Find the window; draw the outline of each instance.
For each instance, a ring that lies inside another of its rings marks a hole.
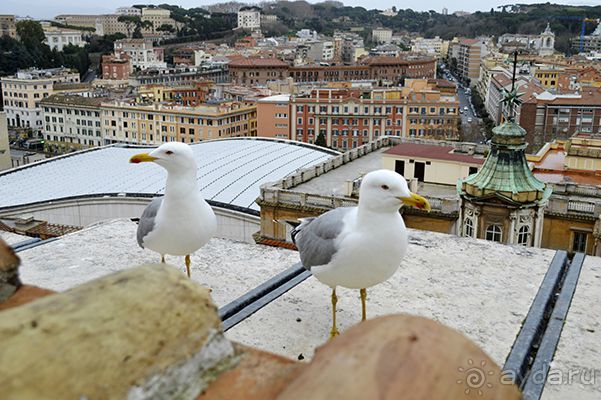
[[[473,237],[474,228],[472,219],[466,217],[464,221],[464,232],[463,232],[465,237]]]
[[[587,237],[587,233],[585,232],[577,231],[573,231],[572,251],[575,252],[580,252],[585,253],[586,251]]]
[[[529,226],[521,226],[519,230],[518,235],[518,239],[517,241],[519,245],[527,246],[528,245],[529,233]]]
[[[488,225],[486,229],[486,240],[501,242],[502,238],[502,230],[500,226],[496,224],[491,224],[493,225]]]

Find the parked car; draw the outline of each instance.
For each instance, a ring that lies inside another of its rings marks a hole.
[[[467,120],[468,123],[471,123],[472,122],[472,118],[470,116]]]

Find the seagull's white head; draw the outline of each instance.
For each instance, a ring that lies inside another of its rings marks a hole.
[[[164,144],[147,154],[148,153],[137,154],[130,158],[130,163],[153,162],[165,168],[168,172],[177,173],[182,173],[188,171],[196,171],[197,166],[194,157],[193,152],[190,146],[184,143],[176,142],[170,142]]]
[[[404,204],[429,211],[431,209],[428,201],[423,197],[411,192],[408,187],[406,180],[403,176],[391,170],[381,169],[369,173],[362,179],[359,196],[360,200],[360,206],[378,212],[396,212]]]

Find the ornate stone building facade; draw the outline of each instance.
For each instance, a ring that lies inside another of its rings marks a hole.
[[[528,167],[525,152],[527,145],[525,141],[525,130],[512,121],[494,128],[490,152],[481,170],[458,182],[458,191],[461,201],[458,232],[459,235],[490,240],[508,244],[517,244],[528,246],[540,247],[543,229],[544,209],[553,190],[535,177]]]

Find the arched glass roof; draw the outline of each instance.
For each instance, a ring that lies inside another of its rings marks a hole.
[[[162,194],[165,188],[166,170],[155,164],[131,164],[127,161],[132,155],[145,151],[144,148],[108,146],[52,159],[0,174],[0,208],[49,201],[77,196],[126,193],[131,194]],[[299,169],[309,167],[324,161],[337,153],[314,146],[289,141],[260,138],[232,138],[191,144],[198,166],[198,179],[202,194],[209,200],[255,210],[260,209],[255,202],[262,184],[280,180]]]

